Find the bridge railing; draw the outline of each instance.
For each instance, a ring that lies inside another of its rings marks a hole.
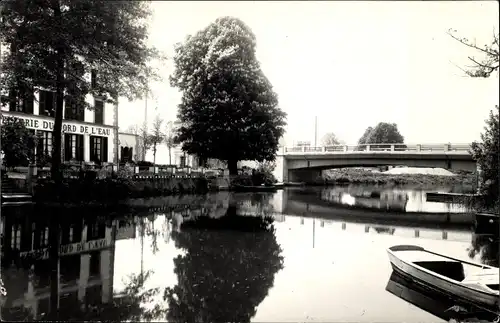
[[[394,144],[373,144],[351,145],[338,145],[315,147],[306,146],[292,147],[284,147],[284,153],[335,153],[358,152],[434,152],[468,152],[470,149],[470,144],[453,144],[449,143],[445,144],[409,144],[398,143]]]

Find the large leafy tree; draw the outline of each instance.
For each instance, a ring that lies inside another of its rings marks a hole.
[[[92,104],[85,102],[86,95],[98,96],[110,103],[114,103],[120,95],[133,99],[140,97],[147,91],[147,80],[157,75],[147,63],[151,59],[158,53],[147,45],[147,22],[150,12],[147,2],[133,1],[63,0],[12,0],[2,2],[2,24],[0,24],[0,42],[11,45],[2,60],[1,69],[0,88],[10,89],[11,96],[32,96],[40,87],[55,92],[56,100],[54,115],[52,167],[52,175],[55,180],[60,180],[62,118],[64,101],[73,108],[92,108]],[[91,70],[97,71],[96,78],[87,76]]]
[[[4,155],[2,159],[4,164],[6,167],[25,166],[34,160],[34,150],[36,143],[36,138],[32,131],[27,129],[23,121],[20,119],[8,117],[3,119],[1,130],[1,150]]]
[[[360,139],[358,144],[363,144],[384,143],[388,144],[399,143],[404,143],[404,137],[400,133],[398,129],[397,124],[393,123],[380,122],[373,128],[369,127]]]
[[[480,194],[484,197],[478,202],[482,202],[479,206],[480,208],[489,209],[496,209],[498,212],[499,204],[499,152],[500,154],[499,147],[500,143],[499,141],[500,131],[499,106],[497,105],[494,110],[490,111],[489,117],[486,121],[485,131],[481,135],[481,142],[473,142],[471,146],[471,153],[481,170],[480,175],[479,173],[481,184],[479,188]]]
[[[182,100],[179,106],[178,117],[180,124],[178,131],[178,138],[185,152],[197,155],[200,159],[215,158],[227,161],[229,170],[232,175],[237,174],[237,161],[242,160],[274,160],[280,138],[284,133],[286,115],[278,106],[278,98],[269,81],[264,75],[256,58],[256,38],[248,26],[238,19],[230,17],[222,17],[194,35],[187,37],[184,43],[177,46],[174,59],[175,70],[171,78],[171,85],[177,87],[182,93]]]
[[[335,134],[336,133],[331,132],[326,134],[325,134],[322,139],[322,144],[325,146],[331,146],[340,145],[341,143],[341,142]]]

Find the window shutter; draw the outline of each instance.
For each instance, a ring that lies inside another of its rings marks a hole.
[[[84,136],[82,135],[77,135],[77,160],[80,161],[84,161]]]
[[[40,90],[39,93],[39,115],[46,115],[45,109],[46,103],[45,105],[46,96],[46,92],[42,90]]]
[[[101,161],[104,162],[108,162],[108,138],[106,137],[102,137],[101,150]]]

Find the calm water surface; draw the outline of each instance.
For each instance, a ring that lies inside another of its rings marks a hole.
[[[438,322],[443,320],[386,291],[392,271],[386,252],[387,247],[399,244],[415,244],[455,257],[466,259],[471,255],[470,249],[491,249],[487,239],[479,239],[472,231],[442,228],[390,226],[373,223],[360,223],[321,218],[316,214],[297,209],[303,195],[308,195],[307,203],[335,202],[336,196],[347,194],[355,199],[371,200],[375,208],[396,208],[413,200],[420,210],[426,209],[425,199],[418,198],[425,192],[400,191],[361,190],[352,188],[279,192],[275,194],[235,194],[223,193],[205,198],[193,197],[171,198],[169,207],[164,205],[142,217],[132,214],[112,221],[106,225],[96,220],[85,220],[79,228],[80,218],[75,213],[63,236],[63,246],[80,242],[80,248],[66,247],[58,260],[61,270],[59,301],[60,317],[91,320],[101,318],[117,320],[213,322],[217,321],[260,322],[353,322]],[[53,259],[23,260],[26,255],[44,245],[38,218],[9,211],[3,219],[4,233],[2,275],[8,295],[2,298],[2,319],[20,320],[30,317],[42,319],[50,313],[49,264]],[[263,215],[273,215],[273,221],[263,221]]]

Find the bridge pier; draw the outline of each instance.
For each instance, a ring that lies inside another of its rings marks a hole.
[[[275,164],[276,165],[274,171],[273,169],[273,174],[277,181],[283,183],[288,182],[288,173],[287,160],[282,149],[281,148],[276,157]]]

